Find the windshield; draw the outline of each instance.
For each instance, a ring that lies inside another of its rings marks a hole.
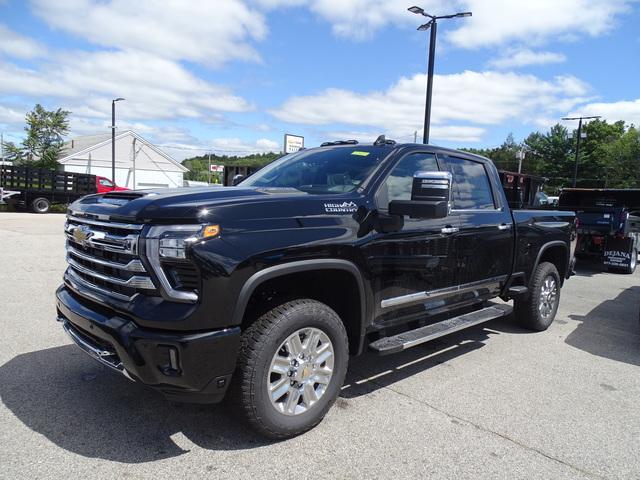
[[[241,186],[264,187],[293,188],[306,192],[316,194],[351,192],[360,186],[382,160],[390,151],[389,147],[373,146],[363,146],[341,147],[325,147],[318,149],[300,151],[283,157],[266,166],[242,182]]]

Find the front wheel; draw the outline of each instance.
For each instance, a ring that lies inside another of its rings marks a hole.
[[[529,329],[537,331],[544,331],[550,326],[554,319],[559,305],[560,297],[560,277],[555,265],[549,262],[543,262],[538,265],[534,273],[530,286],[530,291],[526,298],[515,301],[515,307],[514,311],[516,320],[523,326]]]
[[[344,381],[348,362],[348,341],[345,328],[339,316],[325,304],[309,299],[299,299],[282,304],[262,316],[243,332],[238,363],[231,398],[238,402],[242,412],[251,425],[260,433],[270,438],[281,439],[298,435],[312,428],[321,421],[336,399]]]

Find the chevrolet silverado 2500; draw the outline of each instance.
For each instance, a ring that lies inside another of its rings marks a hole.
[[[66,226],[68,267],[57,293],[58,320],[76,344],[98,361],[133,380],[151,386],[172,400],[215,403],[227,395],[256,430],[269,437],[284,438],[304,432],[320,422],[339,394],[350,357],[368,350],[385,356],[459,330],[512,314],[522,326],[540,331],[549,327],[557,311],[562,284],[571,275],[575,240],[574,212],[510,210],[496,168],[487,158],[429,145],[399,144],[381,137],[373,144],[335,142],[282,157],[233,187],[115,192],[85,197],[70,205]],[[488,302],[497,297],[515,304]]]

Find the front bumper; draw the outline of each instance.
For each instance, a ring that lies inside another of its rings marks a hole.
[[[171,400],[204,403],[216,403],[223,399],[234,370],[240,338],[240,327],[203,332],[189,333],[142,329],[132,321],[74,294],[64,284],[56,291],[58,320],[62,322],[64,330],[80,348],[102,364],[120,372],[129,378],[157,389]]]

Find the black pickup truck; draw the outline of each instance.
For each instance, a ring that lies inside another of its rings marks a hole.
[[[511,314],[513,306],[487,302],[495,298],[515,301],[515,320],[529,329],[544,331],[555,318],[561,287],[572,271],[575,233],[574,213],[557,211],[509,210],[495,166],[486,158],[428,145],[400,144],[381,138],[372,145],[338,141],[285,156],[247,178],[236,187],[120,192],[85,197],[70,206],[66,225],[68,264],[63,284],[57,291],[57,318],[76,344],[96,359],[135,381],[154,387],[172,400],[215,403],[227,395],[259,433],[279,439],[299,434],[319,423],[339,394],[350,357],[370,350],[382,355],[397,352],[456,331]]]
[[[600,260],[609,271],[631,274],[635,272],[640,241],[640,189],[591,189],[569,188],[562,191],[559,200],[559,207],[576,211],[578,228],[578,238],[576,250],[576,257],[594,257]]]

